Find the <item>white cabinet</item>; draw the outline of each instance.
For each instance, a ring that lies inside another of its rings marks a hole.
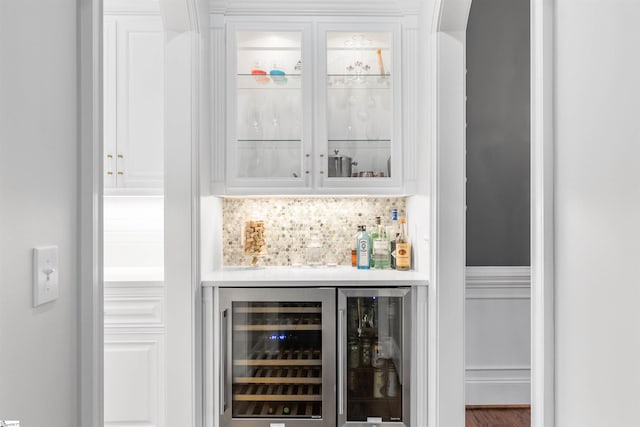
[[[165,394],[166,374],[165,351],[165,304],[163,282],[105,282],[104,319],[104,427],[143,425],[151,427],[164,427],[166,401]]]
[[[316,22],[310,19],[302,22],[273,23],[237,20],[226,24],[227,55],[217,59],[226,61],[226,135],[214,139],[213,153],[222,154],[226,161],[221,163],[219,158],[212,161],[213,175],[222,178],[224,182],[213,182],[213,194],[398,194],[403,193],[401,111],[401,23],[388,21],[362,23],[342,22],[338,23]],[[220,76],[211,74],[212,86],[220,85]],[[224,175],[214,169],[225,168]]]
[[[312,82],[310,44],[310,26],[306,24],[252,25],[230,24],[228,28],[229,47],[228,52],[228,71],[227,176],[227,185],[231,188],[310,188],[312,184],[311,174],[312,160]]]
[[[140,192],[161,191],[163,184],[164,88],[163,65],[163,52],[164,46],[161,20],[159,16],[109,16],[105,18],[104,29],[104,178],[105,188],[126,191],[120,189],[133,189]]]
[[[400,34],[398,25],[380,23],[374,24],[320,24],[318,37],[322,44],[318,67],[323,73],[318,91],[318,133],[317,138],[320,154],[318,162],[320,188],[357,188],[367,190],[401,188],[400,109]]]

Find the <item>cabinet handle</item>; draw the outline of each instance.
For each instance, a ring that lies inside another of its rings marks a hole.
[[[120,171],[118,171],[117,174],[121,176],[124,175],[124,172]]]
[[[311,172],[307,170],[306,169],[305,174],[309,174]]]
[[[320,157],[323,158],[324,156],[324,154],[320,154]]]
[[[114,158],[113,157],[113,155],[111,154],[107,154],[107,158],[110,159]]]
[[[123,155],[122,154],[118,154],[117,157],[121,159],[123,159]]]
[[[324,171],[320,171],[320,174],[323,175],[324,173]]]
[[[310,156],[310,154],[306,154],[305,157],[309,158]]]
[[[113,172],[111,171],[107,171],[107,175],[111,176],[112,174],[113,176]]]

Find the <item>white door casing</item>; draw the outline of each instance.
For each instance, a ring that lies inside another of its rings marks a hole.
[[[438,107],[442,107],[437,118],[436,170],[434,194],[437,200],[432,222],[433,229],[435,274],[430,299],[431,319],[437,321],[436,331],[432,320],[430,333],[441,331],[454,334],[455,339],[443,348],[430,346],[433,359],[430,364],[429,426],[464,426],[464,348],[463,344],[464,264],[464,157],[462,148],[464,137],[464,30],[468,13],[469,0],[441,0],[436,2],[435,9],[438,19],[437,52],[439,77],[445,77],[444,71],[451,70],[446,84],[438,80]],[[100,427],[103,421],[102,374],[102,207],[102,102],[101,95],[102,73],[102,0],[82,0],[79,4],[80,40],[79,50],[81,99],[80,118],[80,205],[81,253],[79,269],[82,283],[81,306],[80,422],[82,426]],[[532,0],[532,299],[532,426],[538,427],[554,426],[553,403],[553,219],[552,198],[553,194],[552,53],[552,34],[553,2],[549,0]],[[184,182],[174,188],[179,216],[166,215],[167,221],[176,219],[165,240],[176,253],[187,254],[174,262],[176,276],[171,276],[169,267],[167,278],[188,281],[175,303],[184,307],[175,324],[188,328],[186,352],[186,359],[192,364],[197,320],[193,299],[198,270],[192,264],[198,258],[195,232],[199,221],[191,202],[197,206],[198,176],[192,169],[192,155],[197,152],[197,138],[191,132],[198,117],[191,77],[197,75],[198,65],[190,37],[181,43],[172,38],[176,56],[188,51],[187,60],[179,74],[168,73],[167,80],[182,74],[189,82],[185,103],[190,107],[182,113],[182,129],[187,131],[189,165],[183,162],[179,167]],[[174,413],[187,416],[178,420],[181,425],[193,425],[196,411],[193,366],[185,366],[169,378],[168,388],[176,384],[172,392],[185,405],[177,405]],[[175,30],[181,21],[186,32],[197,26],[195,1],[184,2],[164,0],[168,28]],[[180,229],[187,232],[183,241],[172,241]],[[176,170],[166,170],[166,181],[175,178]],[[454,212],[447,222],[442,222],[444,212]],[[176,15],[167,12],[171,2],[178,11]],[[451,356],[446,366],[442,364],[444,354]],[[447,137],[452,138],[453,147],[447,147]],[[169,54],[167,63],[178,60]],[[441,389],[450,378],[449,388]],[[453,96],[447,105],[447,93]],[[445,168],[450,160],[454,168]],[[444,337],[437,333],[435,342]],[[174,154],[168,147],[164,154]],[[449,203],[453,211],[444,209]],[[454,237],[446,246],[448,236]],[[443,329],[449,324],[454,329]],[[168,355],[169,364],[174,356]]]

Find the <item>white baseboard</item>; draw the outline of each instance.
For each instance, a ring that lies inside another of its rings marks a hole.
[[[530,386],[531,382],[530,359],[530,267],[466,267],[466,299],[467,333],[475,336],[467,336],[465,387],[465,400],[467,405],[511,405],[530,404],[531,400]]]
[[[511,405],[530,404],[530,368],[467,368],[465,382],[466,388],[465,392],[467,405]]]

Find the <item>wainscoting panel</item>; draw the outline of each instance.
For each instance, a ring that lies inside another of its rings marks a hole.
[[[165,427],[166,400],[165,395],[166,372],[165,355],[165,310],[164,283],[155,281],[141,282],[105,282],[104,297],[104,427]]]
[[[105,335],[104,360],[105,427],[164,427],[164,336],[160,334],[136,334],[131,336],[119,335]]]
[[[530,267],[467,267],[466,288],[466,328],[465,332],[466,358],[466,404],[471,405],[509,405],[530,403]]]
[[[154,327],[164,329],[164,318],[165,314],[164,299],[164,290],[162,286],[158,287],[132,287],[126,288],[122,287],[116,288],[106,285],[104,299],[104,324],[106,329],[115,328],[148,327]]]

